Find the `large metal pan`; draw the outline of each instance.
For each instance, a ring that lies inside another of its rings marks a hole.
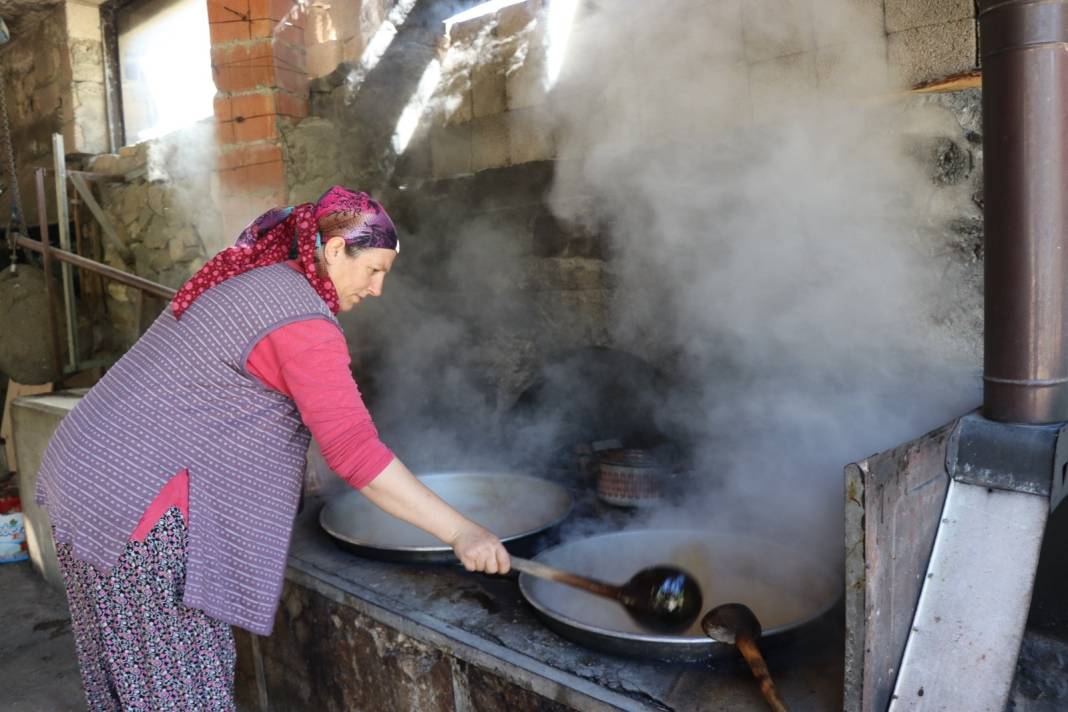
[[[491,472],[449,472],[419,475],[419,479],[444,500],[466,516],[492,531],[504,542],[520,547],[562,521],[572,509],[572,499],[567,490],[555,483],[526,475]],[[358,492],[351,491],[331,500],[320,512],[320,525],[341,545],[359,555],[384,560],[408,562],[456,562],[452,549],[429,534],[380,510]]]
[[[536,561],[619,584],[644,567],[662,563],[678,565],[692,573],[700,582],[706,611],[727,601],[744,603],[756,613],[764,628],[763,644],[772,645],[790,638],[834,607],[841,594],[842,578],[834,570],[815,562],[801,552],[734,533],[688,530],[644,530],[602,535],[563,544],[539,553]],[[719,655],[733,654],[733,646],[709,639],[696,624],[682,636],[652,635],[637,626],[618,603],[522,573],[518,582],[522,593],[550,629],[582,645],[606,652],[672,661],[696,661]]]

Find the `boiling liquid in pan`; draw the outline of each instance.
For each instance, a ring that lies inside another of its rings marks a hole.
[[[541,529],[565,514],[571,505],[565,492],[556,486],[529,477],[489,473],[445,473],[420,476],[420,480],[458,511],[502,537],[512,537]],[[357,492],[349,492],[341,496],[324,511],[324,525],[347,538],[368,545],[387,549],[418,548],[449,548],[431,535],[380,510]]]
[[[767,543],[735,536],[693,532],[654,531],[634,532],[572,542],[537,558],[547,564],[616,583],[624,581],[641,568],[658,564],[679,566],[692,574],[701,586],[706,610],[726,602],[744,602],[758,616],[765,631],[796,624],[811,617],[834,596],[835,579],[824,570],[816,571],[789,552]],[[648,635],[649,631],[638,626],[618,604],[577,590],[542,581],[533,581],[530,586],[531,595],[545,607],[572,620],[608,631]],[[705,638],[699,623],[695,623],[682,637]]]

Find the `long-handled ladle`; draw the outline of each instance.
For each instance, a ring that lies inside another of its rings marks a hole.
[[[787,708],[778,695],[764,659],[756,643],[762,633],[762,628],[755,614],[745,604],[729,603],[718,606],[705,615],[701,622],[701,627],[708,636],[718,641],[736,645],[759,683],[761,692],[769,706],[775,712],[787,712]]]
[[[701,613],[702,597],[699,585],[691,575],[679,568],[668,566],[656,566],[642,569],[622,585],[616,585],[565,571],[532,560],[511,556],[512,568],[535,577],[578,588],[597,595],[615,600],[623,606],[635,621],[647,628],[667,633],[680,633],[689,628]]]

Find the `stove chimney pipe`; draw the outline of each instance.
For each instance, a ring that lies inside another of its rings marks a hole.
[[[1068,421],[1068,0],[978,0],[982,50],[985,184],[985,347],[983,416],[994,421],[1034,424]]]

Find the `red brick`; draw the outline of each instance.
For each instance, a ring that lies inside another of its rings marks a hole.
[[[275,86],[293,93],[303,95],[308,93],[309,78],[306,72],[284,69],[279,67],[275,72]]]
[[[294,0],[248,0],[250,18],[254,20],[267,19],[279,21],[286,17],[294,24],[303,27],[305,22],[305,13],[301,11]]]
[[[221,170],[228,170],[237,168],[282,160],[282,149],[277,143],[266,143],[236,145],[221,152],[219,156],[218,165]]]
[[[245,91],[259,87],[271,87],[275,80],[273,50],[271,41],[261,40],[212,48],[212,63],[216,86],[219,91],[225,93]]]
[[[216,139],[219,144],[231,144],[236,142],[233,121],[221,121],[217,119],[215,127],[216,131]]]
[[[232,97],[233,117],[247,118],[271,115],[275,113],[275,102],[274,93],[269,90],[262,90],[254,93],[236,95]]]
[[[307,116],[309,111],[309,106],[306,98],[296,96],[285,91],[279,91],[275,97],[275,101],[278,115],[299,118],[303,118]]]
[[[224,195],[242,195],[254,192],[269,191],[273,193],[279,193],[284,191],[284,163],[280,160],[272,162],[220,171],[219,176]]]
[[[297,71],[306,72],[306,57],[304,49],[294,46],[282,41],[273,41],[273,54],[276,68]]]
[[[257,190],[265,188],[271,189],[284,187],[284,162],[280,160],[273,162],[246,166],[247,173],[245,186],[250,190]]]
[[[263,140],[272,140],[278,137],[277,120],[274,114],[250,117],[243,120],[235,119],[234,124],[234,135],[236,142],[249,142]]]
[[[249,22],[245,20],[236,20],[211,22],[209,26],[211,44],[215,45],[238,40],[248,40],[250,36]]]
[[[213,75],[217,89],[221,92],[227,93],[252,87],[252,74],[248,43],[246,43],[223,47],[213,47],[211,52],[212,60]]]
[[[279,25],[278,21],[260,19],[250,21],[250,34],[253,39],[266,38],[285,41],[295,45],[304,46],[304,30],[302,26],[287,24]]]
[[[214,99],[214,115],[218,121],[230,121],[233,117],[233,113],[232,98],[228,95],[217,95]]]
[[[237,20],[248,20],[249,8],[248,0],[207,0],[208,17],[209,23],[224,22],[231,22]]]

